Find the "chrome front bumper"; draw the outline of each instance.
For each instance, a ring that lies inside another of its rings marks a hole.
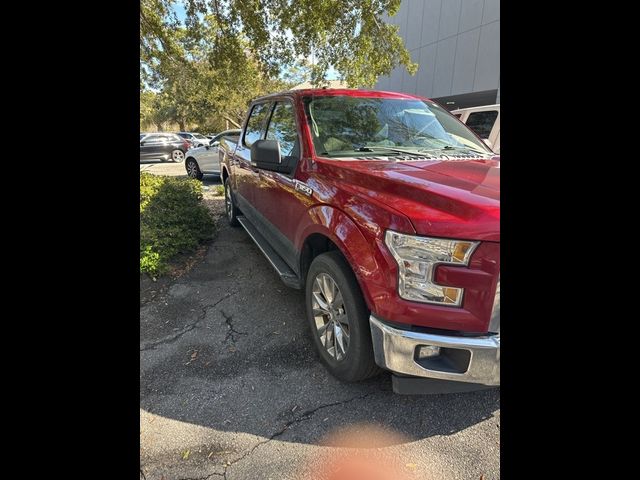
[[[378,365],[393,372],[411,376],[492,385],[500,385],[500,334],[479,337],[463,337],[421,333],[397,329],[384,323],[371,314],[370,321],[375,360]],[[440,358],[429,361],[418,358],[418,348],[425,345],[438,346],[441,352]]]

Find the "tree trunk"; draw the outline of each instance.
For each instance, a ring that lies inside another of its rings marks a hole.
[[[186,130],[185,123],[183,119],[181,119],[178,121],[179,127],[181,132],[185,132]]]
[[[239,124],[235,121],[227,116],[222,117],[227,121],[227,126],[229,122],[233,124],[236,128],[241,128],[240,124]]]

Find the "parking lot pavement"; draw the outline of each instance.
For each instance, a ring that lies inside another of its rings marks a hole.
[[[176,163],[168,161],[164,162],[157,160],[148,160],[144,161],[140,161],[140,170],[159,175],[180,176],[187,176],[184,162],[180,163]]]
[[[163,480],[195,478],[258,479],[299,479],[312,460],[331,449],[319,445],[328,433],[346,426],[368,423],[381,426],[404,437],[379,452],[398,461],[410,478],[467,479],[499,479],[499,440],[500,406],[499,389],[457,394],[421,396],[393,395],[388,373],[358,384],[344,384],[329,375],[318,361],[305,320],[303,292],[287,289],[242,228],[230,228],[223,219],[220,230],[203,260],[168,289],[140,307],[140,406],[141,478]],[[178,172],[176,165],[161,164],[154,168]]]

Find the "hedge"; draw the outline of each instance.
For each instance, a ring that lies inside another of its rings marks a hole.
[[[211,239],[214,231],[214,221],[209,211],[202,203],[202,182],[192,179],[162,176],[141,172],[140,177],[140,272],[154,276],[164,273],[168,270],[171,261],[176,255],[193,252],[201,244]]]

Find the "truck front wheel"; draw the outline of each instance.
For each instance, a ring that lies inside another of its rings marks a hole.
[[[375,365],[369,322],[369,313],[355,276],[347,263],[339,252],[333,251],[318,255],[310,265],[306,281],[306,304],[307,316],[315,345],[320,355],[322,362],[332,375],[343,381],[352,382],[363,380],[373,376],[379,372],[379,368]]]

